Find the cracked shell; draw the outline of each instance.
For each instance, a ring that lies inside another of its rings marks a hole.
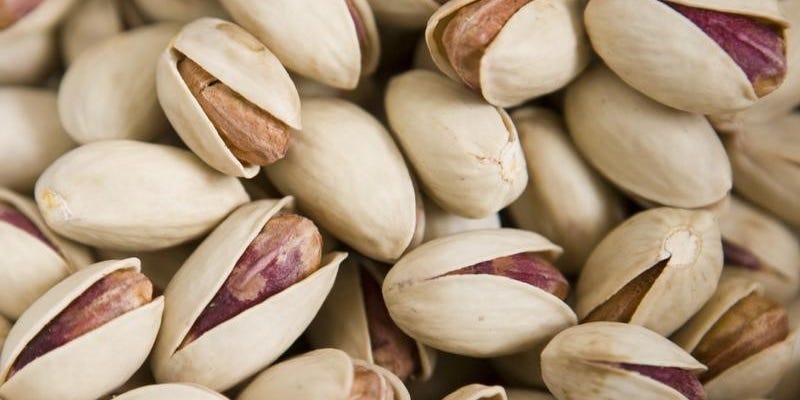
[[[537,286],[503,276],[487,274],[466,274],[448,275],[448,273],[479,263],[521,253],[532,253],[551,262],[561,253],[561,248],[536,233],[512,229],[496,229],[466,232],[430,241],[414,249],[398,261],[388,274],[383,285],[383,294],[392,319],[408,335],[431,347],[453,353],[476,357],[498,356],[529,350],[559,331],[577,323],[575,314],[560,298]]]
[[[441,400],[508,400],[505,389],[501,386],[488,386],[480,384],[471,384],[462,387],[451,393]]]
[[[436,0],[368,0],[369,3],[378,21],[391,26],[409,29],[419,29],[425,27],[429,17],[442,5]]]
[[[527,183],[525,160],[513,121],[503,109],[490,105],[466,88],[438,73],[422,70],[414,70],[394,77],[389,83],[385,99],[386,111],[390,125],[407,158],[418,174],[424,192],[443,209],[467,218],[483,218],[500,210],[520,196]]]
[[[211,328],[181,348],[185,337],[227,279],[240,257],[269,220],[282,211],[289,211],[293,208],[291,196],[278,200],[260,200],[240,207],[219,225],[196,249],[173,278],[165,291],[167,305],[162,327],[153,354],[151,364],[157,382],[192,382],[220,391],[229,389],[273,362],[301,335],[318,311],[334,282],[340,263],[348,254],[339,252],[323,255],[321,266],[316,272]]]
[[[228,398],[218,393],[198,385],[178,383],[150,385],[131,390],[118,396],[114,397],[114,400],[173,400],[177,399],[184,400],[227,400]]]
[[[73,301],[95,283],[111,273],[126,270],[139,271],[140,263],[135,257],[123,260],[114,260],[97,263],[78,271],[52,288],[28,308],[11,330],[3,348],[0,365],[0,396],[7,400],[45,399],[74,400],[92,400],[110,392],[127,381],[146,360],[158,332],[164,307],[164,297],[158,297],[101,325],[42,355],[20,369],[10,379],[6,378],[13,364],[27,345],[49,322],[55,318]]]

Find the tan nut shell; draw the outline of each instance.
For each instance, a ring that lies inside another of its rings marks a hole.
[[[704,371],[706,367],[676,345],[660,335],[645,328],[635,325],[610,322],[591,322],[566,329],[553,338],[542,353],[542,362],[543,376],[549,390],[559,399],[587,400],[592,399],[658,399],[685,400],[684,396],[671,387],[636,372],[614,367],[606,363],[626,363],[651,366],[674,367],[697,372]]]
[[[159,21],[174,21],[183,23],[187,23],[205,17],[223,18],[230,19],[218,0],[132,0],[141,12],[150,18]]]
[[[315,348],[324,348],[328,347],[342,350],[355,359],[366,360],[369,364],[374,362],[368,323],[363,295],[359,262],[357,256],[344,261],[341,266],[332,289],[307,331],[307,335],[310,342]],[[414,379],[421,380],[428,380],[433,373],[437,355],[435,351],[417,342],[417,352],[420,363],[420,371],[413,375]],[[383,278],[381,272],[369,265],[363,265],[367,272],[376,277],[378,284],[382,284]]]
[[[96,282],[114,271],[126,269],[139,270],[139,261],[136,257],[123,260],[113,260],[96,263],[73,274],[52,288],[28,308],[11,330],[4,346],[0,360],[0,397],[10,400],[46,399],[75,400],[85,400],[98,398],[126,382],[145,361],[156,338],[164,307],[164,297],[154,298],[150,303],[122,315],[89,332],[41,356],[18,371],[6,382],[6,377],[13,363],[30,340],[77,297]]]
[[[480,61],[480,83],[481,93],[488,102],[499,107],[510,107],[539,96],[553,92],[565,86],[583,71],[590,61],[590,46],[584,32],[581,19],[582,5],[580,0],[536,0],[528,3],[518,10],[506,23],[486,49]],[[441,36],[446,24],[458,10],[479,0],[452,0],[441,6],[428,21],[425,36],[432,58],[441,71],[456,81],[461,82],[451,65],[441,43]]]
[[[114,400],[227,400],[227,397],[198,385],[177,383],[171,383],[167,384],[162,384],[145,386],[127,392],[114,398]]]
[[[511,229],[495,229],[466,232],[430,241],[409,252],[391,269],[384,282],[383,294],[392,319],[408,335],[429,346],[449,352],[476,357],[499,356],[528,350],[555,333],[576,323],[575,314],[565,303],[555,296],[535,286],[504,277],[483,274],[442,276],[442,274],[480,262],[524,252],[535,252],[551,261],[561,253],[561,248],[536,233]]]
[[[480,219],[475,219],[465,218],[455,214],[450,213],[442,209],[432,201],[426,199],[424,207],[425,215],[425,226],[423,243],[437,238],[468,231],[484,229],[495,229],[501,227],[500,215],[496,213]]]
[[[64,20],[60,32],[59,39],[62,51],[62,55],[66,64],[70,64],[85,50],[125,31],[129,21],[125,18],[121,2],[117,2],[105,0],[86,0],[78,4]]]
[[[792,232],[778,220],[737,198],[733,197],[727,210],[719,216],[721,234],[725,240],[747,250],[758,258],[763,269],[755,271],[748,268],[738,268],[734,266],[726,266],[723,270],[723,276],[740,277],[756,281],[763,285],[765,295],[783,303],[790,301],[796,296],[800,285],[800,244]]]
[[[362,69],[362,57],[354,22],[349,12],[345,0],[220,0],[223,5],[237,23],[258,38],[273,51],[287,68],[300,74],[337,88],[350,89],[355,88],[360,76],[370,74],[376,69],[380,54],[380,43],[372,12],[366,0],[351,0],[363,20],[368,43],[368,51],[365,64]]]
[[[788,338],[765,349],[728,368],[703,385],[710,400],[733,400],[750,397],[762,397],[767,395],[778,383],[790,364],[797,333],[794,327]],[[740,300],[753,293],[761,293],[761,287],[756,283],[741,279],[726,279],[721,281],[717,292],[693,318],[672,337],[673,341],[687,351],[692,352],[704,336],[725,313]]]
[[[795,334],[794,350],[789,368],[787,368],[781,380],[771,394],[773,400],[796,400],[800,395],[800,381],[798,381],[797,376],[800,376],[800,335]],[[798,297],[787,307],[787,311],[789,319],[790,330],[796,331],[800,325],[800,297]]]
[[[372,116],[352,103],[332,98],[304,99],[301,112],[304,126],[302,130],[293,130],[291,147],[286,157],[265,169],[268,177],[282,193],[296,197],[300,208],[334,236],[368,257],[382,261],[395,261],[410,244],[416,226],[416,199],[411,177],[400,152],[387,130]]]
[[[506,389],[506,393],[509,400],[557,400],[553,396],[548,393],[535,391],[531,390],[521,389]]]
[[[31,220],[42,233],[58,250],[54,250],[36,237],[9,224],[0,221],[0,258],[0,315],[15,320],[37,299],[54,285],[67,276],[92,262],[89,250],[82,246],[57,236],[45,223],[38,211],[34,202],[0,186],[0,203],[6,203],[11,205]]]
[[[488,386],[480,384],[471,384],[460,388],[446,396],[441,400],[508,400],[506,392],[502,386]]]
[[[168,146],[130,141],[103,141],[85,145],[62,156],[43,173],[36,185],[36,201],[47,224],[55,231],[73,240],[99,247],[120,250],[143,251],[170,247],[190,240],[207,232],[236,207],[249,200],[239,181],[213,171],[187,151]]]
[[[633,2],[626,0],[606,0],[597,2],[589,2],[585,11],[586,28],[594,49],[606,63],[626,82],[648,96],[662,103],[681,110],[703,114],[718,114],[744,108],[755,103],[758,98],[752,85],[742,69],[715,41],[692,22],[663,2],[656,0]],[[754,17],[786,29],[788,23],[781,14],[777,0],[767,0],[755,2],[745,0],[674,0],[677,4]]]
[[[0,170],[0,185],[22,192],[30,192],[40,174],[58,157],[76,145],[63,129],[58,117],[56,93],[49,90],[18,87],[0,87],[0,115],[2,115],[3,127],[0,131],[0,160],[3,160],[3,166]]]
[[[246,248],[258,234],[269,219],[282,210],[291,210],[293,198],[287,197],[279,200],[263,200],[250,203],[239,208],[226,219],[206,238],[186,261],[165,290],[167,305],[162,328],[152,356],[152,367],[157,382],[192,382],[220,391],[226,390],[267,366],[280,356],[302,333],[318,311],[334,282],[340,262],[346,257],[346,253],[331,253],[323,256],[321,267],[310,276],[206,332],[182,349],[177,349],[193,324],[223,284]]]
[[[577,285],[576,313],[582,319],[642,273],[664,260],[669,260],[662,272],[642,299],[631,318],[630,323],[644,326],[663,335],[671,334],[690,318],[714,293],[721,273],[723,258],[719,228],[711,212],[664,208],[658,208],[642,212],[632,217],[610,232],[597,246],[589,257]]]
[[[387,116],[392,129],[407,158],[416,171],[425,193],[447,211],[469,218],[483,218],[500,210],[519,196],[527,183],[525,161],[514,124],[504,110],[490,105],[468,89],[438,73],[422,70],[413,70],[394,77],[388,84],[385,101]]]
[[[603,65],[597,65],[588,71],[566,90],[565,115],[568,127],[578,149],[601,174],[625,191],[654,203],[684,208],[697,208],[711,205],[723,199],[731,188],[732,182],[730,166],[722,144],[706,119],[702,116],[683,112],[666,107],[644,96],[625,84]]]
[[[159,100],[171,124],[190,149],[213,168],[228,175],[251,178],[259,172],[259,166],[243,163],[235,157],[178,72],[177,65],[181,53],[198,64],[225,85],[272,116],[295,129],[300,129],[300,100],[296,89],[288,74],[276,57],[254,37],[235,24],[218,19],[202,18],[186,25],[171,42],[158,61],[157,83]]]
[[[518,130],[522,147],[526,157],[529,181],[525,191],[509,208],[510,216],[520,228],[541,233],[564,248],[564,253],[557,261],[557,265],[566,273],[574,276],[579,273],[594,246],[614,227],[624,219],[621,199],[587,164],[574,147],[559,116],[553,112],[542,108],[526,107],[513,112],[512,117]]]
[[[410,29],[424,28],[429,18],[440,5],[436,0],[368,0],[369,3],[378,21],[382,23],[395,27]]]
[[[80,143],[114,139],[149,140],[168,130],[168,123],[156,97],[156,78],[155,63],[164,47],[179,27],[170,23],[138,28],[115,36],[83,52],[68,69],[61,83],[58,95],[59,114],[64,127],[73,139]]]

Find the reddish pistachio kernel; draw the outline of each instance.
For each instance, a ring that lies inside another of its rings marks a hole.
[[[394,400],[394,392],[384,377],[372,370],[361,366],[354,366],[354,377],[349,400]]]
[[[502,276],[535,286],[550,293],[563,300],[567,297],[569,290],[569,284],[565,277],[553,266],[548,261],[534,253],[519,253],[509,256],[501,257],[479,263],[452,271],[441,276],[453,275],[484,274]]]
[[[12,25],[37,7],[43,0],[0,0],[0,29],[4,29]]]
[[[757,95],[762,97],[770,93],[779,87],[785,78],[787,68],[785,40],[782,36],[780,27],[765,22],[753,17],[717,11],[691,7],[670,3],[666,3],[701,29],[725,51],[744,72],[750,81]]]
[[[153,288],[151,283],[146,276],[132,269],[126,269],[112,272],[96,282],[75,299],[57,316],[46,325],[25,347],[14,362],[8,375],[9,379],[18,371],[37,358],[93,330],[122,315],[149,303],[152,299]]]
[[[644,297],[660,275],[667,264],[668,260],[664,260],[640,274],[602,304],[593,309],[581,322],[603,321],[629,322]]]
[[[706,400],[706,395],[702,384],[699,380],[691,371],[675,367],[664,367],[622,363],[617,365],[623,369],[635,372],[653,379],[673,388],[689,400]]]
[[[285,214],[272,218],[246,249],[221,287],[194,323],[180,346],[182,348],[213,328],[309,276],[320,267],[322,246],[321,236],[316,226],[309,219],[293,214]]]
[[[724,257],[724,265],[726,266],[742,268],[750,270],[761,270],[762,268],[761,262],[757,256],[745,248],[724,239],[722,241],[722,246]]]
[[[182,58],[177,65],[178,71],[190,91],[213,124],[232,153],[242,162],[257,165],[269,165],[284,157],[288,151],[290,134],[288,126],[237,93],[209,73],[196,63],[188,58]]]
[[[480,90],[480,62],[487,48],[512,16],[531,0],[480,0],[459,9],[446,25],[441,37],[442,46],[452,67],[465,84],[474,90]]]
[[[56,250],[55,246],[52,243],[34,223],[34,222],[14,207],[10,205],[0,202],[0,222],[4,222],[24,231],[41,241],[54,250]]]
[[[707,382],[734,365],[755,354],[773,345],[786,339],[789,333],[789,324],[786,312],[780,305],[763,296],[754,293],[740,300],[721,317],[704,336],[691,354],[699,361],[707,366],[708,370],[700,376],[701,381]]]
[[[365,66],[368,60],[367,55],[369,43],[365,24],[363,18],[352,0],[345,0],[349,13],[354,24],[359,44],[362,68]]]

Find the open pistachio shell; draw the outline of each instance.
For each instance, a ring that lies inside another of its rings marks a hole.
[[[505,355],[530,349],[576,321],[573,311],[558,297],[539,287],[506,277],[487,274],[446,275],[451,272],[486,261],[521,253],[535,253],[550,262],[561,253],[561,249],[536,233],[511,229],[496,229],[466,232],[430,241],[409,252],[395,264],[384,281],[383,292],[386,304],[395,323],[411,337],[432,347],[457,354],[482,357]]]
[[[129,2],[121,2],[105,0],[87,0],[79,3],[65,19],[62,25],[59,36],[62,54],[66,64],[71,64],[82,52],[91,47],[121,33],[135,23],[127,11],[132,7],[124,7]]]
[[[429,18],[441,4],[436,0],[368,0],[369,3],[376,16],[377,20],[381,23],[395,27],[411,29],[417,29],[425,26]]]
[[[578,149],[597,170],[618,187],[634,196],[656,204],[686,208],[697,208],[712,205],[722,200],[731,188],[732,182],[730,165],[722,144],[707,120],[700,115],[692,114],[669,108],[649,99],[628,86],[603,65],[595,65],[566,90],[565,115],[568,128]]]
[[[418,175],[424,192],[445,210],[469,218],[483,218],[500,210],[519,196],[527,183],[525,161],[514,124],[504,110],[490,105],[464,87],[439,74],[423,70],[413,70],[394,77],[388,84],[385,102],[388,119],[399,143]]]
[[[178,399],[183,400],[227,400],[227,397],[208,389],[198,385],[177,383],[171,383],[167,384],[162,384],[145,386],[127,392],[114,398],[114,400],[174,400]]]
[[[745,0],[722,1],[718,0],[673,0],[668,3],[656,0],[635,3],[625,0],[609,0],[588,3],[585,13],[586,28],[594,49],[606,63],[626,82],[653,99],[677,109],[704,114],[716,114],[745,108],[766,94],[757,88],[759,80],[751,81],[740,62],[748,66],[756,63],[746,58],[737,62],[715,39],[678,10],[675,5],[686,7],[703,12],[709,10],[722,15],[744,17],[769,27],[763,29],[774,30],[775,49],[760,41],[761,37],[739,25],[740,21],[715,20],[711,17],[707,24],[737,31],[737,36],[725,42],[726,46],[741,47],[752,46],[763,52],[766,58],[772,56],[772,51],[780,53],[774,57],[785,57],[785,39],[788,23],[781,14],[776,0],[768,0],[755,3]],[[785,71],[785,58],[779,66]],[[777,79],[776,86],[784,79]]]
[[[414,234],[416,222],[416,201],[412,180],[402,155],[386,129],[371,115],[348,101],[330,98],[304,99],[302,109],[303,130],[292,130],[292,145],[286,157],[265,169],[268,177],[283,194],[296,196],[300,209],[336,237],[366,256],[381,261],[393,261],[400,257],[409,245]]]
[[[383,368],[350,358],[344,351],[333,349],[322,349],[309,352],[274,365],[260,374],[242,391],[236,400],[289,399],[311,399],[344,400],[351,399],[350,395],[354,379],[354,367],[357,366],[369,369],[381,375],[393,389],[395,400],[411,400],[408,392],[399,379]]]
[[[705,371],[705,367],[682,349],[657,333],[636,325],[608,322],[592,322],[566,329],[553,338],[542,353],[543,376],[548,388],[556,398],[577,400],[635,398],[685,400],[685,396],[672,387],[648,376],[619,366],[623,364],[678,369],[694,373]]]
[[[27,193],[33,189],[36,179],[55,159],[76,145],[64,130],[58,117],[56,93],[50,90],[18,87],[0,87],[0,113],[3,117],[3,129],[0,129],[0,157],[3,161],[3,166],[0,170],[0,186]]]
[[[642,289],[646,291],[633,311],[628,322],[644,326],[663,335],[671,334],[690,318],[714,294],[722,269],[722,252],[719,228],[711,212],[664,208],[658,208],[642,212],[632,217],[610,232],[597,246],[589,257],[578,281],[576,309],[579,318],[584,319],[606,302],[615,301],[614,296],[645,273],[657,268],[664,267],[649,287]]]
[[[172,21],[186,23],[205,17],[224,18],[229,18],[223,7],[217,0],[132,0],[146,17],[159,21]]]
[[[479,77],[479,91],[489,103],[502,107],[514,106],[536,97],[553,92],[565,86],[572,80],[588,65],[590,58],[590,47],[583,30],[581,19],[582,6],[580,0],[535,0],[523,5],[503,25],[481,55],[477,72]],[[432,57],[439,69],[458,82],[463,81],[453,68],[445,50],[442,36],[445,29],[459,10],[479,0],[452,0],[441,6],[428,21],[425,34],[426,41]]]
[[[593,248],[609,230],[621,222],[624,216],[621,199],[584,161],[573,145],[559,116],[543,108],[526,107],[513,112],[512,117],[518,130],[522,147],[526,157],[529,181],[525,191],[509,208],[510,215],[516,224],[523,229],[540,232],[564,248],[564,254],[556,261],[561,270],[570,275],[577,275]]]
[[[376,69],[380,54],[380,45],[377,30],[372,12],[367,0],[295,0],[288,2],[281,0],[220,0],[236,22],[261,40],[281,61],[288,69],[331,86],[347,89],[355,88],[360,76],[370,74]]]
[[[471,384],[460,388],[443,398],[442,400],[508,400],[506,392],[502,386],[488,386],[480,384]]]
[[[164,302],[163,296],[156,298],[146,304],[125,313],[37,358],[17,371],[11,378],[6,378],[12,366],[31,340],[52,320],[58,316],[68,305],[95,283],[115,271],[128,270],[139,271],[139,260],[134,258],[122,260],[104,261],[85,268],[70,276],[52,288],[28,308],[11,330],[4,346],[0,360],[0,396],[7,400],[48,399],[73,400],[89,400],[98,398],[126,382],[145,361],[155,340],[160,325]]]
[[[239,181],[213,171],[189,152],[168,146],[131,141],[102,141],[82,146],[64,155],[51,165],[37,181],[36,200],[44,219],[53,230],[73,240],[99,247],[120,250],[143,251],[169,247],[191,240],[207,232],[237,206],[248,201],[248,197]],[[172,201],[164,202],[165,197]]]
[[[506,393],[509,400],[556,400],[553,396],[548,393],[535,391],[531,390],[521,389],[506,389]]]
[[[447,212],[431,201],[426,199],[424,208],[425,214],[425,229],[423,241],[427,242],[434,239],[463,232],[484,229],[494,229],[502,227],[499,214],[495,213],[483,218],[477,219],[471,219]]]
[[[321,306],[334,282],[340,262],[346,257],[346,253],[332,253],[323,257],[322,266],[313,274],[212,328],[183,347],[182,342],[195,322],[224,283],[245,250],[270,219],[283,210],[292,209],[292,197],[279,200],[263,200],[250,203],[237,209],[212,232],[186,261],[165,290],[167,305],[162,327],[152,358],[153,371],[158,382],[192,382],[220,391],[226,390],[262,369],[274,361],[301,335]]]

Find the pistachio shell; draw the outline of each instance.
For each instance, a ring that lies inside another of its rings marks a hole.
[[[487,386],[480,384],[471,384],[460,388],[443,398],[442,400],[507,400],[506,392],[502,386]]]
[[[773,400],[792,400],[797,399],[800,394],[800,381],[796,380],[800,373],[800,335],[795,334],[794,350],[789,368],[787,368],[780,382],[772,393]],[[800,298],[796,298],[787,308],[790,330],[797,331],[800,326]]]
[[[626,85],[601,64],[591,69],[566,90],[565,115],[569,130],[578,149],[599,172],[623,190],[653,203],[684,208],[697,208],[711,205],[723,199],[731,188],[732,182],[729,162],[719,139],[705,118],[669,108],[649,99]]]
[[[227,397],[198,385],[174,383],[166,384],[151,385],[134,389],[114,398],[114,400],[174,400],[178,399],[183,400],[226,400]]]
[[[168,304],[164,315],[163,326],[153,353],[152,366],[157,382],[194,382],[221,391],[228,389],[272,363],[296,340],[314,317],[334,282],[339,263],[346,257],[346,253],[332,253],[323,257],[322,266],[310,276],[213,328],[184,347],[178,348],[191,327],[223,284],[243,252],[270,219],[283,209],[292,209],[292,197],[279,200],[261,200],[240,207],[226,219],[204,240],[172,279],[165,292]]]
[[[6,380],[6,376],[17,358],[28,343],[54,318],[90,286],[112,272],[125,269],[139,270],[139,259],[131,259],[104,261],[83,269],[70,276],[52,288],[29,307],[11,330],[4,346],[0,360],[0,396],[8,400],[45,399],[76,400],[91,400],[109,392],[132,376],[147,357],[154,342],[160,325],[164,302],[163,297],[158,297],[147,304],[124,314],[85,334],[41,356],[15,373],[10,379]]]
[[[446,236],[463,232],[484,229],[494,229],[502,227],[499,215],[495,213],[480,219],[475,219],[465,218],[455,214],[450,213],[442,209],[431,201],[426,199],[424,208],[425,214],[425,230],[423,242]]]
[[[426,24],[429,18],[440,5],[436,0],[367,0],[375,14],[376,18],[380,23],[396,27],[408,29],[416,29],[423,28]]]
[[[4,318],[5,317],[0,316],[0,348],[2,348],[11,326],[10,322]]]
[[[536,233],[510,229],[497,229],[466,232],[430,241],[416,248],[401,258],[388,274],[383,286],[383,294],[391,316],[397,325],[411,337],[432,347],[457,354],[482,357],[503,355],[528,350],[555,333],[575,323],[575,315],[562,300],[539,287],[504,277],[485,274],[440,276],[449,272],[484,261],[525,252],[536,252],[550,261],[560,254],[561,249]]]
[[[400,380],[383,368],[352,359],[342,351],[334,349],[321,349],[306,353],[274,365],[260,374],[242,391],[236,400],[287,399],[311,399],[344,400],[350,399],[350,394],[353,381],[353,370],[355,365],[371,369],[386,378],[394,390],[394,400],[411,400],[408,392]]]
[[[236,22],[257,37],[273,51],[287,68],[300,74],[337,88],[354,89],[360,76],[372,73],[377,66],[380,54],[380,46],[377,29],[367,0],[351,0],[362,21],[367,43],[367,55],[361,54],[358,34],[345,0],[295,0],[288,2],[280,0],[220,0]]]
[[[63,55],[67,64],[73,63],[80,53],[91,47],[125,31],[129,23],[126,19],[118,2],[103,0],[90,0],[79,3],[64,20],[59,37]]]
[[[56,94],[50,90],[16,87],[0,87],[0,113],[3,117],[3,129],[0,129],[0,157],[4,164],[0,171],[0,185],[22,192],[30,192],[37,178],[55,159],[76,145],[63,129],[58,118]]]
[[[409,245],[415,230],[416,204],[413,185],[402,155],[388,132],[375,118],[351,103],[333,98],[304,99],[302,110],[303,130],[292,130],[292,145],[286,157],[265,169],[270,180],[284,194],[296,196],[300,208],[333,235],[366,256],[381,261],[397,260]]]
[[[469,218],[483,218],[498,211],[510,203],[522,193],[527,182],[525,162],[514,125],[505,110],[489,105],[469,90],[437,73],[421,70],[413,70],[394,77],[389,83],[385,100],[388,119],[399,143],[418,175],[424,191],[445,210]]]
[[[207,167],[189,152],[168,146],[129,141],[103,141],[82,146],[61,157],[42,174],[36,185],[36,200],[44,219],[53,230],[71,239],[99,247],[119,250],[144,251],[170,247],[193,239],[208,231],[236,207],[249,200],[237,179],[219,174]]]
[[[541,233],[563,247],[564,253],[557,262],[562,271],[571,275],[577,275],[593,248],[609,230],[621,222],[624,216],[621,198],[585,163],[568,137],[559,115],[542,108],[527,107],[513,111],[512,116],[520,136],[520,142],[526,157],[529,181],[525,191],[509,208],[510,215],[519,227]]]
[[[197,19],[205,17],[224,18],[228,19],[229,17],[217,0],[134,0],[135,5],[149,18],[159,21],[172,21],[184,23],[188,23]]]
[[[556,400],[553,396],[548,393],[534,391],[530,390],[520,389],[506,389],[506,393],[509,400]]]

